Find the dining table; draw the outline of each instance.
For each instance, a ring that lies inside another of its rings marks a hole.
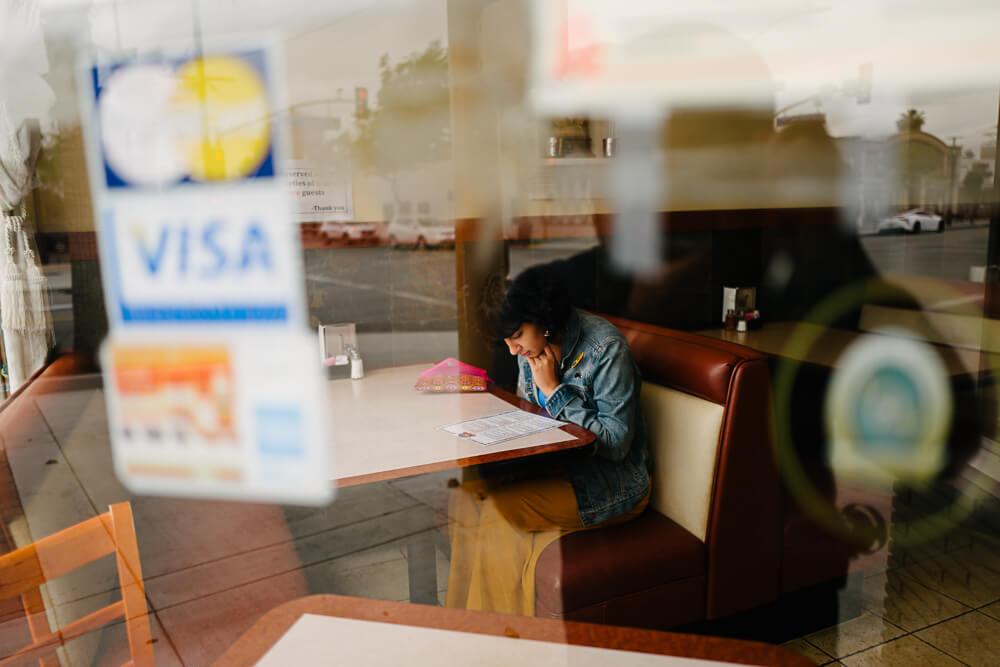
[[[535,415],[545,415],[541,408],[487,381],[485,391],[418,391],[415,387],[420,373],[435,364],[428,362],[380,368],[367,372],[361,379],[339,378],[327,381],[327,401],[331,437],[331,484],[341,487],[395,480],[443,470],[461,469],[590,446],[595,440],[594,434],[575,424],[564,423],[560,426],[486,445],[444,430],[445,426],[520,410]],[[437,579],[435,563],[435,541],[429,531],[419,531],[407,539],[407,555],[410,601],[437,605]],[[432,517],[434,509],[426,505],[425,511]]]
[[[589,667],[612,665],[623,667],[708,667],[738,664],[797,667],[808,667],[813,662],[784,648],[753,641],[502,614],[333,595],[315,595],[292,600],[270,610],[237,640],[215,663],[217,667],[311,665],[358,665],[395,667],[399,665],[448,667],[530,665]]]

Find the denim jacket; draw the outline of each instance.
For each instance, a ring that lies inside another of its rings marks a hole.
[[[545,406],[552,418],[577,424],[593,432],[596,438],[592,448],[569,457],[568,476],[574,489],[581,519],[585,526],[595,525],[627,512],[640,502],[649,491],[651,464],[648,449],[648,438],[640,406],[641,377],[625,338],[619,330],[600,317],[575,309],[571,314],[563,339],[559,373],[560,384],[546,397]],[[539,403],[529,364],[525,358],[518,356],[519,374],[517,394],[535,405]]]

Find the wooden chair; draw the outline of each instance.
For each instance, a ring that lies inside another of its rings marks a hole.
[[[97,629],[119,618],[124,618],[132,661],[126,664],[136,667],[152,666],[154,662],[150,627],[131,507],[127,501],[109,506],[109,512],[87,520],[0,557],[0,600],[21,596],[33,643],[17,651],[0,661],[0,666],[38,663],[44,667],[58,667],[59,662],[55,652],[65,642]],[[53,631],[49,626],[39,586],[49,580],[110,554],[115,553],[122,599]]]

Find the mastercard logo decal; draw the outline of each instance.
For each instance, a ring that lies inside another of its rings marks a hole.
[[[228,182],[250,178],[274,178],[271,108],[264,80],[262,55],[249,53],[238,56],[232,55],[205,56],[169,63],[121,65],[113,69],[97,87],[98,118],[108,187],[163,187],[185,182]]]

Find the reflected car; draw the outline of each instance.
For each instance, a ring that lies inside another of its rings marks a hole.
[[[345,243],[368,242],[374,243],[376,239],[376,229],[374,223],[358,222],[329,221],[322,223],[318,231],[325,237],[331,240],[338,240]]]
[[[901,231],[909,233],[919,233],[923,231],[943,232],[942,216],[919,209],[913,209],[898,214],[886,217],[879,221],[877,228],[878,233],[893,231]]]
[[[454,222],[432,218],[417,218],[406,216],[401,216],[393,219],[388,225],[386,230],[388,243],[392,246],[405,245],[415,245],[419,248],[428,247],[454,246]]]

